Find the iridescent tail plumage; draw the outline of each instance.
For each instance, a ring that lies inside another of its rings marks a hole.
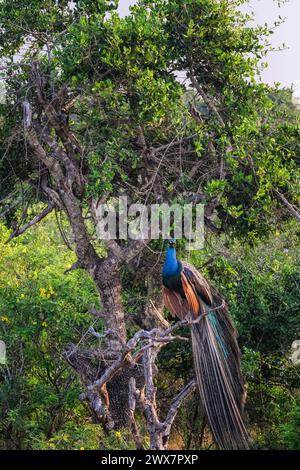
[[[243,410],[245,395],[244,383],[240,370],[240,354],[236,339],[236,332],[225,309],[210,311],[209,307],[205,305],[205,313],[199,322],[192,324],[192,337],[193,353],[197,382],[201,399],[213,436],[220,449],[228,450],[235,449],[249,449],[248,434],[244,423]]]
[[[194,361],[197,381],[201,399],[213,436],[219,448],[224,450],[249,448],[248,439],[243,413],[246,392],[240,366],[240,352],[237,341],[237,333],[231,321],[224,298],[212,287],[195,267],[186,262],[181,262],[178,275],[164,280],[164,301],[165,305],[173,315],[182,320],[192,321],[192,340]]]

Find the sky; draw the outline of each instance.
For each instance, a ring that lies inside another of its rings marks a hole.
[[[285,22],[275,29],[274,33],[270,38],[273,47],[278,48],[284,43],[286,46],[286,50],[270,52],[267,58],[268,66],[263,73],[263,80],[268,83],[280,82],[286,86],[294,85],[296,97],[300,98],[300,0],[290,0],[279,7],[278,0],[249,0],[250,7],[245,6],[242,11],[254,11],[255,15],[255,23],[263,25],[267,23],[272,26],[280,14],[281,18],[285,18]],[[119,0],[119,11],[124,17],[129,11],[129,6],[135,3],[134,0]]]

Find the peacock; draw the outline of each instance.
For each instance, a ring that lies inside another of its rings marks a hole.
[[[237,341],[237,333],[229,316],[227,307],[223,296],[213,288],[194,266],[186,262],[177,260],[175,242],[171,240],[168,247],[162,273],[163,293],[165,307],[175,316],[181,320],[186,320],[191,324],[193,357],[197,383],[202,404],[214,439],[220,449],[228,450],[249,448],[249,441],[243,411],[246,394],[245,386],[240,367],[240,352]]]

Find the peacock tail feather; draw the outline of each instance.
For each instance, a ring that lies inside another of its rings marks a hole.
[[[192,325],[192,340],[193,354],[196,376],[200,397],[207,415],[209,424],[215,439],[220,448],[225,450],[249,448],[247,431],[244,422],[243,412],[244,390],[244,385],[239,366],[239,353],[235,339],[232,335],[231,324],[224,316],[224,312],[220,313],[214,312],[209,313],[206,305],[206,313],[200,321]]]

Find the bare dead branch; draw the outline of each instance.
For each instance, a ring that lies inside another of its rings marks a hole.
[[[275,189],[273,190],[276,196],[285,206],[288,210],[293,216],[296,220],[300,222],[300,212],[298,212],[295,208],[287,199],[282,193]]]
[[[169,440],[171,429],[180,407],[182,403],[196,388],[196,381],[194,380],[190,381],[179,393],[172,402],[164,422],[160,421],[158,414],[156,400],[156,389],[154,385],[153,374],[153,368],[157,353],[157,351],[149,348],[144,354],[143,359],[145,382],[145,390],[137,390],[133,381],[130,385],[130,399],[132,400],[137,399],[146,419],[148,429],[150,437],[150,449],[155,450],[163,450],[167,448]],[[133,430],[135,442],[138,442],[136,438],[140,434],[138,429]],[[136,424],[133,417],[132,422]]]
[[[6,243],[7,243],[11,240],[21,235],[27,230],[38,223],[50,213],[52,212],[55,206],[53,203],[49,203],[49,205],[44,209],[29,222],[22,226],[22,227],[18,228],[13,232],[11,234],[9,238]]]
[[[102,339],[107,337],[107,336],[112,334],[115,333],[111,330],[106,330],[105,333],[101,334],[95,331],[95,330],[91,325],[88,330],[89,333],[98,339]]]
[[[159,421],[156,400],[156,389],[154,385],[154,365],[158,352],[163,346],[176,339],[183,340],[188,340],[188,338],[172,335],[173,331],[180,326],[187,324],[187,321],[182,321],[165,330],[155,328],[150,331],[140,330],[125,344],[119,354],[105,370],[101,377],[88,386],[86,395],[87,400],[92,392],[98,394],[101,398],[101,406],[97,400],[98,407],[107,422],[109,422],[109,404],[104,404],[106,386],[120,371],[134,364],[140,364],[140,360],[142,359],[145,383],[145,389],[137,390],[135,380],[132,376],[130,380],[129,385],[129,411],[130,415],[131,429],[137,448],[143,448],[142,444],[139,429],[135,420],[135,412],[137,401],[145,416],[150,436],[151,444],[151,449],[165,449],[167,445],[172,426],[180,406],[185,398],[194,390],[195,382],[191,381],[174,399],[164,422]],[[109,334],[114,334],[114,331],[107,331],[103,334],[99,334],[91,327],[88,331],[99,339],[105,338]],[[142,345],[138,349],[138,342]]]
[[[24,123],[24,127],[25,129],[29,129],[32,123],[32,112],[31,107],[28,101],[24,101],[23,104]]]
[[[158,322],[165,328],[169,328],[170,326],[169,322],[168,322],[156,307],[153,301],[150,298],[150,303],[152,306],[152,315],[157,318]]]
[[[30,103],[27,101],[23,103],[23,109],[26,110],[26,116],[24,120],[26,135],[33,152],[38,158],[44,164],[55,179],[59,181],[63,179],[64,177],[62,170],[58,162],[54,158],[50,157],[41,144],[39,140],[37,132],[34,128],[33,124],[28,117],[29,113],[32,113]]]
[[[150,331],[140,330],[124,345],[117,360],[108,368],[100,378],[92,383],[88,388],[90,390],[100,387],[111,380],[119,370],[131,363],[136,363],[141,357],[143,352],[151,348],[159,350],[163,345],[175,340],[182,340],[184,341],[189,340],[185,337],[171,335],[171,329],[165,330],[165,331],[155,328]],[[138,343],[143,340],[147,340],[151,343],[144,346],[133,354],[131,354],[135,349]],[[110,334],[115,333],[110,330]]]
[[[140,432],[135,419],[136,399],[137,396],[136,381],[134,377],[131,377],[130,381],[129,382],[129,409],[131,424],[131,430],[136,446],[137,450],[144,450],[141,439]]]
[[[169,439],[170,431],[171,433],[171,428],[176,417],[180,407],[182,403],[196,388],[196,381],[193,379],[183,388],[175,398],[172,403],[165,420],[163,424],[165,428],[163,433],[164,439],[164,440]]]

